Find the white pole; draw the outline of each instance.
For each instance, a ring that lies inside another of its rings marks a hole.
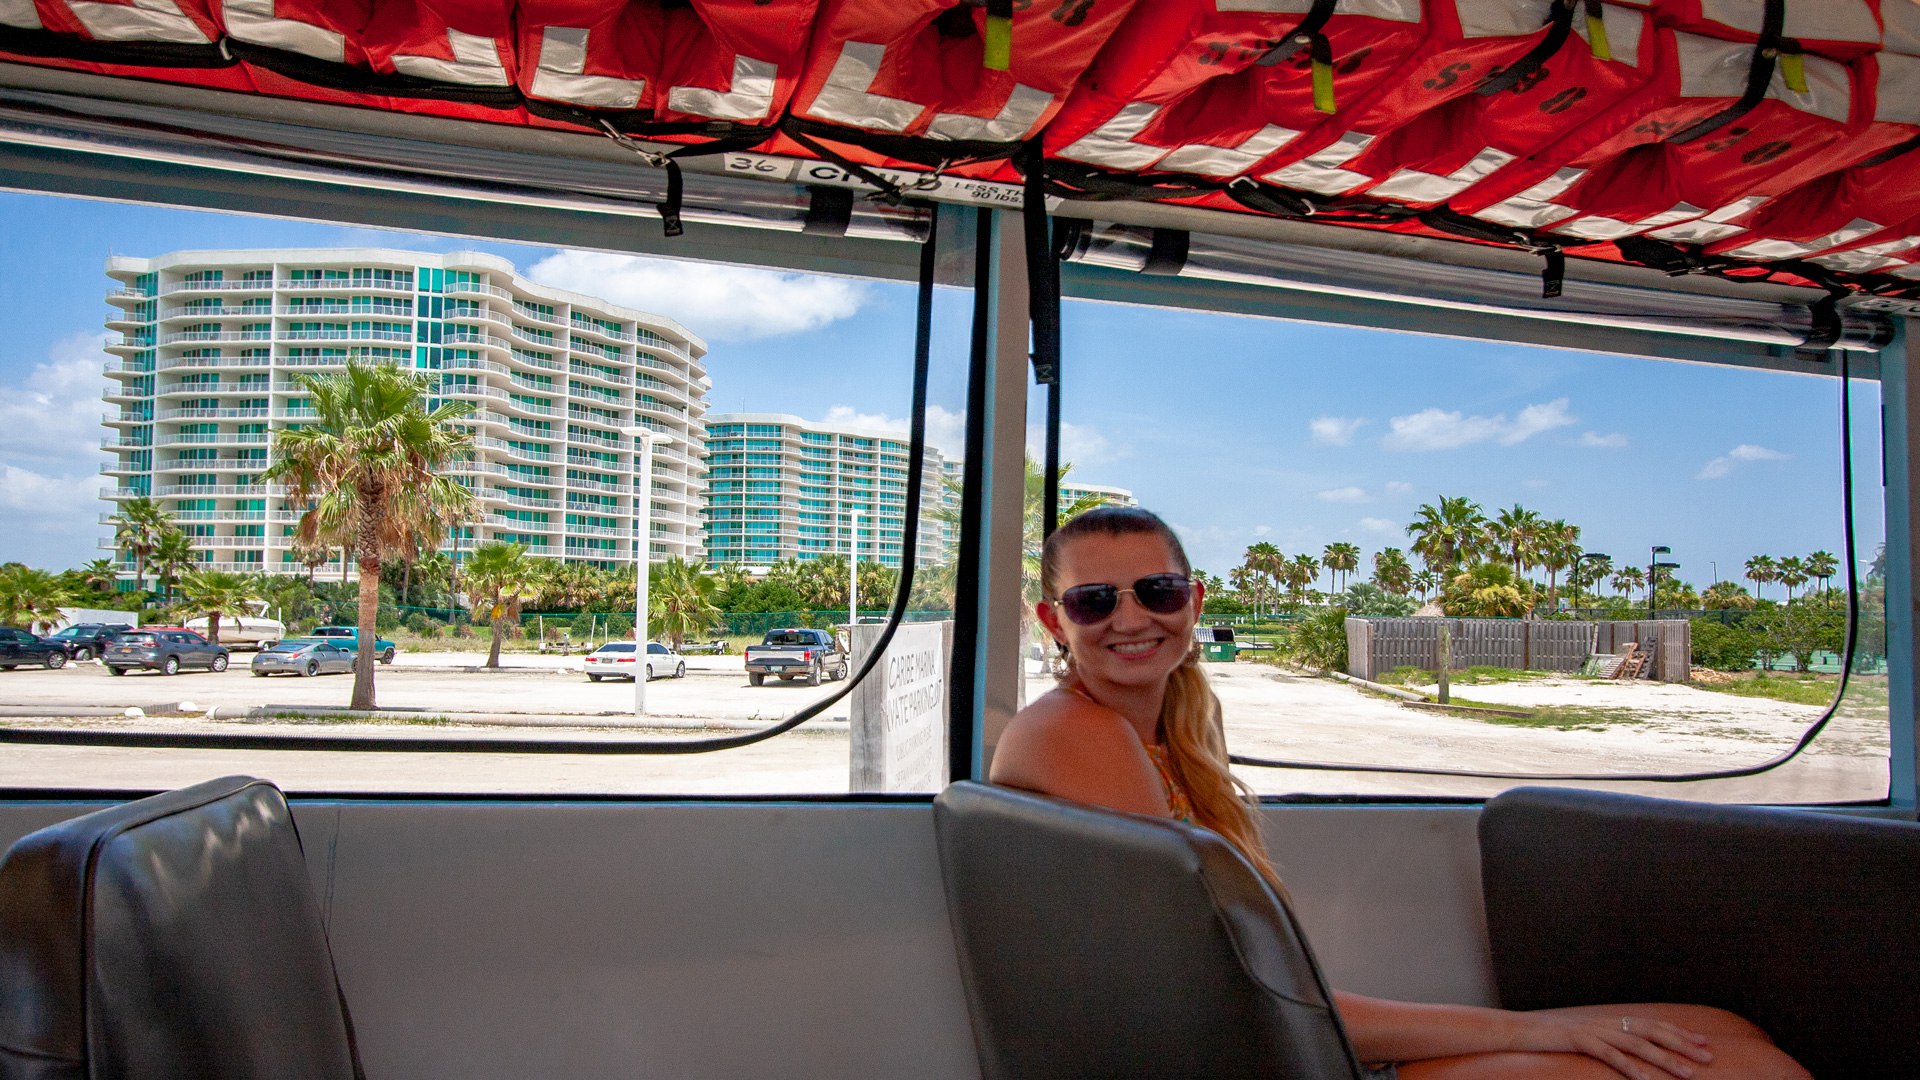
[[[849,571],[849,626],[858,625],[858,591],[857,584],[859,512],[856,508],[851,511],[850,518],[851,525]],[[849,630],[849,642],[853,632]]]
[[[635,659],[634,678],[636,717],[644,715],[646,707],[646,668],[650,636],[648,632],[651,505],[651,456],[654,442],[671,442],[671,438],[642,427],[630,429],[636,441],[636,475],[634,485],[637,534],[635,545],[636,573]]]

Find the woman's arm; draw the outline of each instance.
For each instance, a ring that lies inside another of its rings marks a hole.
[[[1358,1057],[1369,1062],[1404,1061],[1506,1051],[1581,1053],[1601,1061],[1633,1080],[1665,1080],[1693,1076],[1692,1062],[1711,1062],[1706,1037],[1652,1017],[1631,1018],[1624,1028],[1616,1017],[1550,1012],[1516,1012],[1470,1006],[1398,1002],[1335,991],[1335,1003]]]

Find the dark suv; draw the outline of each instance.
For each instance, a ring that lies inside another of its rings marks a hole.
[[[86,661],[103,655],[107,646],[119,635],[132,629],[128,625],[92,623],[79,623],[64,628],[51,635],[48,639],[63,646],[69,659],[76,661]]]
[[[9,627],[0,627],[0,667],[9,670],[26,663],[55,669],[64,666],[67,660],[65,649],[59,644],[20,629]]]
[[[230,652],[223,646],[213,644],[196,632],[180,628],[142,628],[121,633],[108,647],[102,659],[109,672],[117,677],[134,668],[157,670],[167,675],[177,674],[182,668],[198,667],[217,672],[227,670]]]

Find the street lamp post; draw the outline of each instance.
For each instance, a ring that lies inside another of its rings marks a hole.
[[[1594,561],[1605,562],[1610,561],[1610,556],[1604,553],[1594,552],[1584,552],[1578,555],[1571,571],[1571,578],[1575,593],[1575,602],[1574,606],[1577,610],[1578,592],[1579,588],[1578,579],[1580,575],[1581,566],[1588,561]]]
[[[1663,569],[1677,569],[1680,565],[1676,562],[1661,562],[1657,556],[1671,553],[1671,547],[1664,545],[1655,545],[1650,548],[1650,562],[1648,570],[1649,606],[1649,621],[1656,619],[1657,577],[1658,572]]]
[[[633,492],[635,503],[636,531],[634,550],[636,565],[635,667],[633,675],[636,717],[644,714],[646,706],[648,647],[651,641],[648,631],[651,510],[651,460],[653,445],[672,443],[672,437],[641,426],[624,429],[635,441]]]

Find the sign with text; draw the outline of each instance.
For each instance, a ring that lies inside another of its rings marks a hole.
[[[879,663],[854,690],[851,717],[851,792],[935,792],[947,786],[947,745],[948,687],[952,622],[900,624]],[[879,640],[882,625],[855,626],[853,665],[857,668]]]

